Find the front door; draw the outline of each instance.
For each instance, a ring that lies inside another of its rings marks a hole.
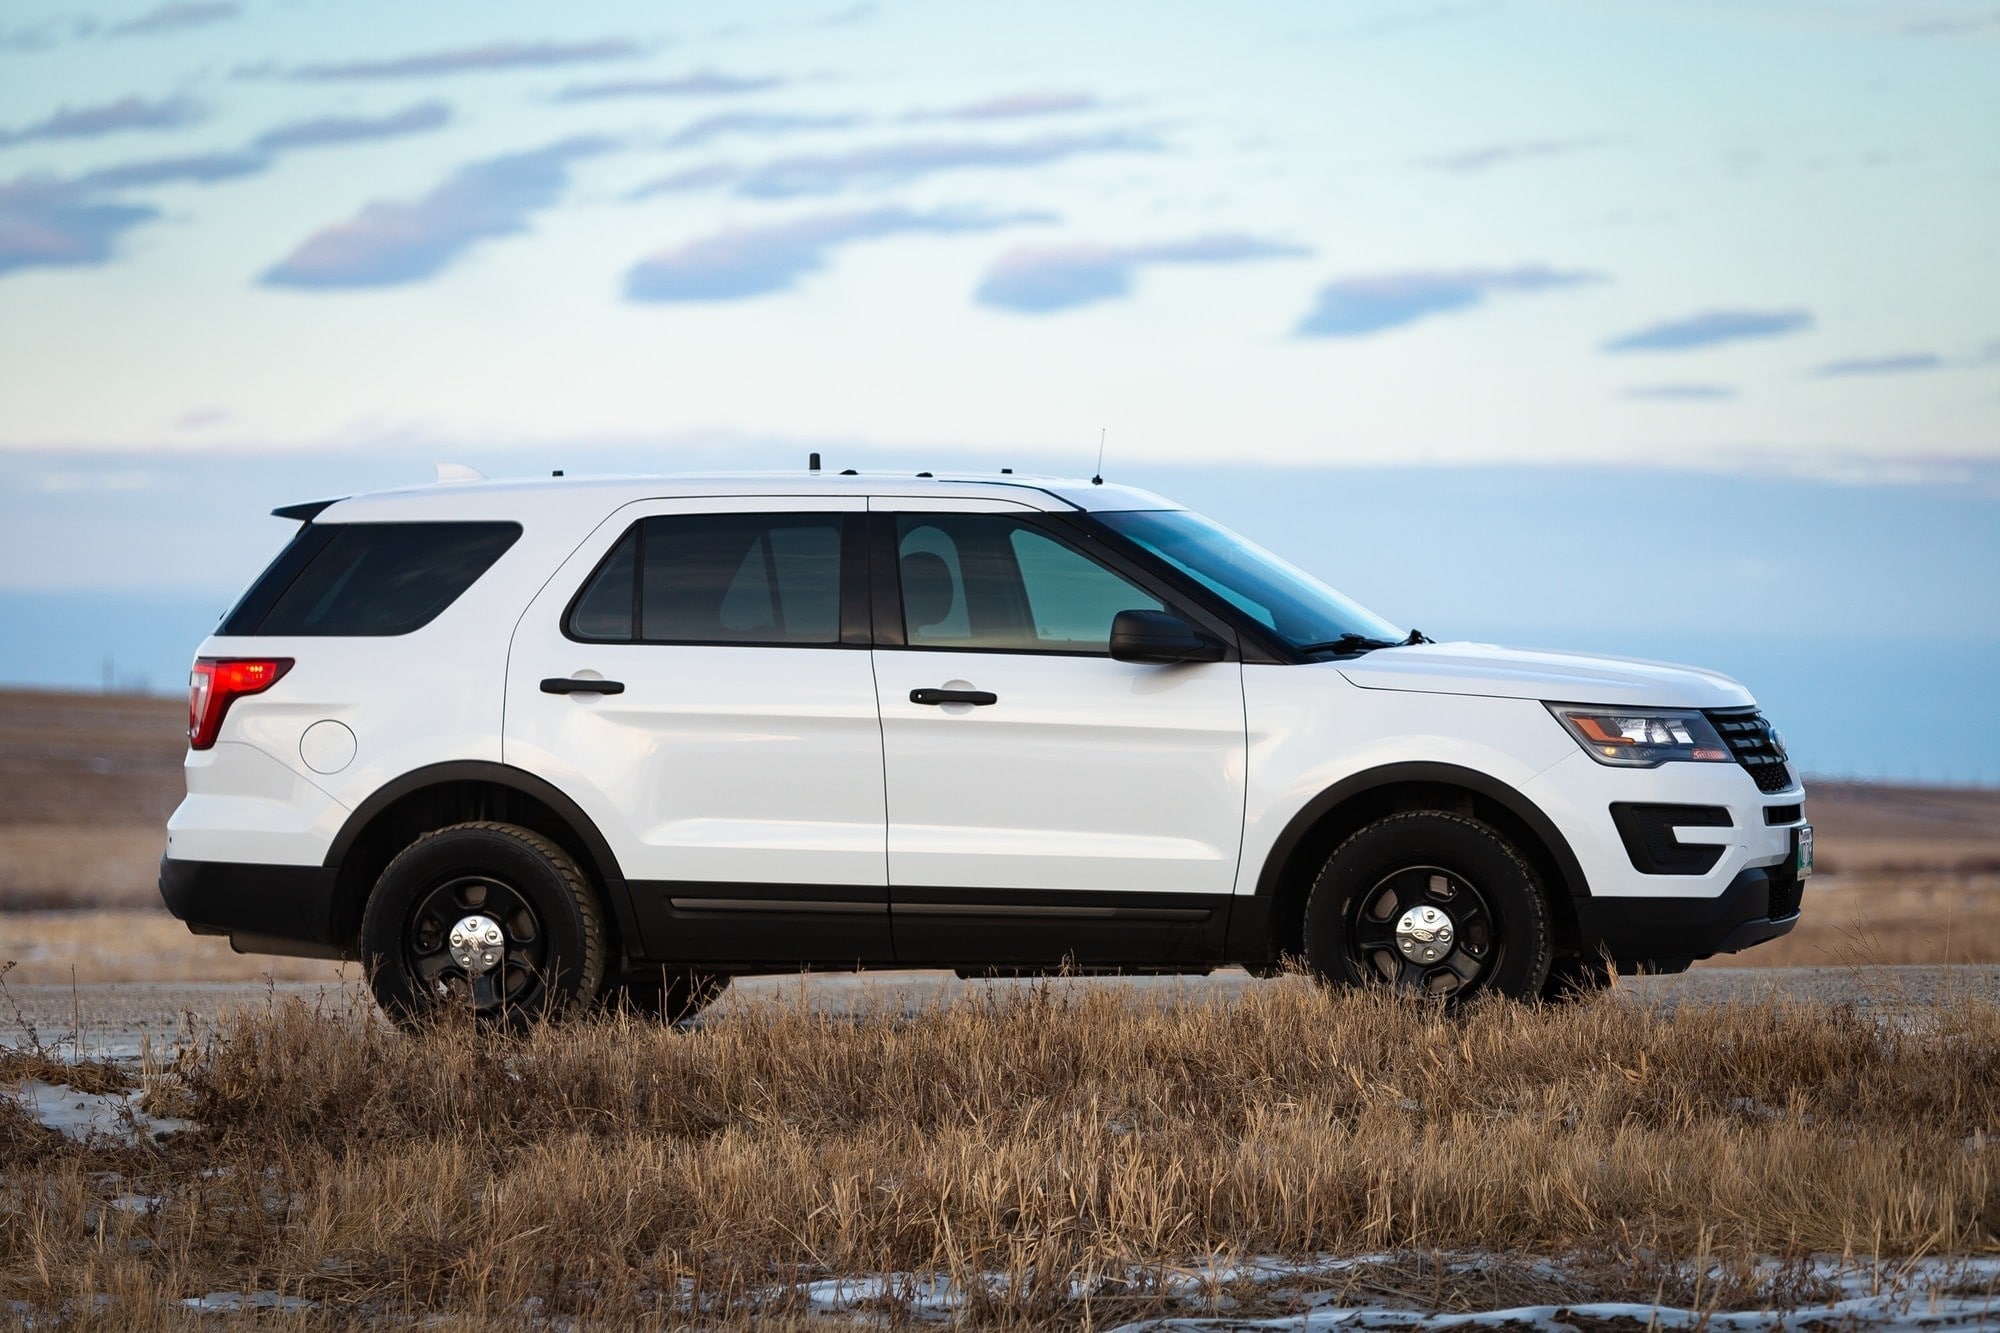
[[[1240,666],[1236,661],[1156,666],[1116,661],[1107,652],[1112,619],[1123,609],[1175,609],[1137,572],[1059,521],[1000,502],[945,511],[901,507],[922,502],[877,499],[875,505],[877,674],[888,799],[888,869],[898,961],[1006,966],[1196,964],[1219,959],[1241,840],[1246,746]]]
[[[650,959],[794,965],[889,961],[881,740],[868,642],[864,501],[818,498],[729,499],[637,502],[607,520],[537,596],[515,634],[508,674],[504,759],[568,792],[597,824],[619,858]]]

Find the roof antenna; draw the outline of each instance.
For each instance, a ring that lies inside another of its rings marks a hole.
[[[1091,477],[1091,484],[1100,486],[1104,484],[1104,479],[1102,473],[1102,467],[1105,444],[1106,428],[1100,428],[1100,447],[1095,474]]]
[[[809,453],[808,472],[817,473],[821,471],[821,455],[817,451]]]

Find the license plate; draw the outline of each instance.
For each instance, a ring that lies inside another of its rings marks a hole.
[[[1793,830],[1793,858],[1796,877],[1801,880],[1808,878],[1814,873],[1814,832],[1811,825],[1805,825]]]

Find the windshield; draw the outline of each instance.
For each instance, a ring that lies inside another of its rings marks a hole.
[[[1165,560],[1277,634],[1294,648],[1333,644],[1348,636],[1384,644],[1402,642],[1405,632],[1233,532],[1190,511],[1103,511],[1094,516],[1104,525]]]

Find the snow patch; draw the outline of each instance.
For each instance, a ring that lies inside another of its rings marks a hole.
[[[153,1117],[138,1107],[141,1090],[118,1093],[89,1093],[39,1080],[28,1080],[14,1094],[39,1122],[80,1143],[98,1137],[134,1144],[153,1141],[194,1128],[194,1122],[168,1117]]]

